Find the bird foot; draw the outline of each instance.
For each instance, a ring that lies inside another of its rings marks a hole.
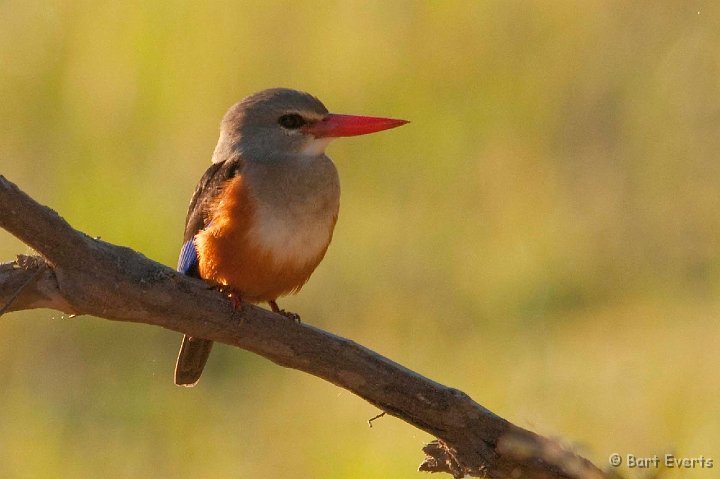
[[[228,299],[229,299],[232,305],[234,311],[239,311],[242,307],[242,300],[239,294],[235,293],[229,293],[228,295]]]
[[[241,309],[243,304],[242,299],[240,293],[224,285],[220,285],[216,287],[221,293],[226,295],[232,306],[234,311],[237,311]]]
[[[287,311],[280,308],[275,301],[268,301],[269,306],[270,305],[273,312],[283,315],[287,318],[292,320],[299,324],[301,323],[300,315],[296,313]]]

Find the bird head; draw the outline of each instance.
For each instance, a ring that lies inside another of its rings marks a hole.
[[[220,140],[213,156],[213,163],[221,162],[236,154],[241,154],[245,160],[267,161],[289,156],[315,156],[323,155],[326,147],[334,138],[362,135],[397,127],[409,122],[405,120],[329,113],[326,107],[315,97],[307,93],[285,88],[276,88],[262,91],[247,97],[231,107],[224,116],[221,128]]]

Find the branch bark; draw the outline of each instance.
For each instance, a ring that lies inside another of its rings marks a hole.
[[[558,443],[512,424],[478,404],[463,392],[434,382],[348,339],[337,336],[306,324],[300,324],[258,307],[246,304],[237,312],[223,296],[203,282],[180,274],[125,247],[113,245],[75,230],[53,210],[39,204],[0,175],[0,226],[36,250],[42,256],[18,256],[17,261],[0,264],[0,313],[37,308],[50,308],[71,314],[87,314],[111,320],[149,324],[238,347],[260,355],[282,366],[307,372],[352,392],[384,411],[439,438],[425,447],[426,458],[419,469],[424,471],[449,473],[457,478],[465,476],[500,478],[602,478],[606,475],[587,460],[562,447]]]

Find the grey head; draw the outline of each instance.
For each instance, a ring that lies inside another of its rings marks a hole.
[[[328,111],[321,101],[308,93],[285,88],[272,88],[250,95],[234,105],[227,111],[222,121],[220,137],[212,159],[215,164],[238,156],[248,162],[273,162],[291,157],[323,155],[326,146],[333,139],[329,137],[317,137],[307,128],[325,119],[328,115]]]
[[[258,162],[276,162],[289,159],[298,160],[323,157],[325,148],[333,138],[363,135],[397,127],[409,123],[404,120],[388,118],[335,114],[329,113],[321,101],[310,94],[285,88],[275,88],[262,91],[247,97],[230,108],[222,121],[220,138],[213,156],[213,162],[218,163],[235,158],[251,163]]]

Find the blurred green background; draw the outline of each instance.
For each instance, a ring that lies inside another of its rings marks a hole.
[[[0,172],[87,233],[134,249],[174,267],[190,194],[209,162],[224,110],[243,96],[267,87],[288,86],[320,96],[331,111],[408,118],[413,123],[396,131],[335,142],[328,150],[338,165],[343,185],[341,215],[329,254],[303,291],[280,305],[300,313],[306,322],[350,338],[440,382],[460,388],[487,407],[522,426],[558,438],[604,467],[610,452],[714,457],[715,469],[670,473],[667,477],[710,478],[720,466],[720,347],[720,5],[711,1],[641,2],[421,2],[417,1],[269,2],[117,2],[0,0]],[[52,310],[10,314],[0,320],[0,478],[104,477],[363,478],[415,478],[427,435],[389,416],[366,426],[377,410],[344,390],[230,347],[217,346],[200,385],[191,391],[173,386],[172,373],[180,335],[157,328],[81,317],[68,320]],[[31,250],[4,232],[0,232],[0,261]]]

